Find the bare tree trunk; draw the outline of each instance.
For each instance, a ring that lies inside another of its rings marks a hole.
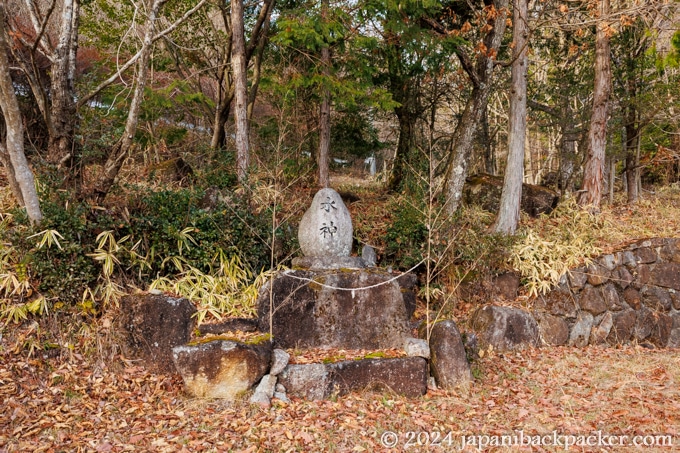
[[[75,141],[76,121],[75,71],[78,42],[78,28],[80,4],[79,0],[67,0],[63,3],[58,43],[52,55],[53,61],[51,68],[51,84],[50,97],[51,101],[50,114],[51,118],[48,145],[48,161],[69,172],[73,171],[78,158]],[[68,174],[68,178],[73,181],[76,175]]]
[[[263,35],[258,42],[256,50],[254,54],[255,55],[253,67],[253,71],[251,87],[248,97],[248,120],[251,121],[253,116],[254,108],[257,96],[259,85],[261,78],[261,68],[266,44],[268,40],[267,37],[270,27],[270,21],[268,16],[262,30]]]
[[[400,189],[405,178],[410,159],[411,151],[414,144],[415,126],[417,115],[415,108],[411,106],[411,102],[415,103],[414,97],[410,97],[399,107],[395,108],[395,112],[399,123],[399,136],[392,169],[388,183],[389,190],[395,192]]]
[[[7,170],[8,178],[18,202],[25,207],[30,221],[34,224],[39,224],[42,219],[42,213],[40,207],[33,174],[24,153],[24,132],[20,109],[11,77],[8,55],[8,43],[5,26],[5,14],[4,5],[0,3],[0,108],[2,112],[6,128],[6,137],[4,142],[0,142],[0,156]]]
[[[134,93],[129,110],[125,128],[123,135],[110,152],[104,167],[103,174],[98,183],[94,194],[97,202],[103,201],[113,185],[118,174],[132,146],[136,132],[144,93],[152,50],[156,22],[160,9],[168,0],[154,0],[145,24],[145,32],[140,57],[138,61],[138,69]]]
[[[512,85],[510,100],[509,132],[508,143],[508,155],[498,215],[493,228],[496,233],[514,234],[518,224],[520,215],[520,206],[524,168],[524,160],[526,133],[527,101],[527,70],[528,64],[527,51],[528,47],[527,0],[513,0],[513,42]]]
[[[491,79],[504,32],[506,27],[506,19],[505,15],[508,5],[508,0],[494,0],[493,5],[495,15],[489,13],[487,23],[491,28],[483,40],[487,51],[478,54],[475,68],[464,53],[458,48],[457,53],[462,65],[472,80],[473,89],[462,116],[457,125],[453,135],[446,169],[445,204],[447,212],[451,215],[457,210],[461,200],[462,191],[467,175],[469,161],[473,146],[474,135],[478,127],[482,113],[488,101],[489,92],[491,87]]]
[[[244,29],[244,21],[243,0],[231,0],[231,12],[233,36],[232,41],[232,69],[234,77],[235,97],[235,106],[234,110],[236,133],[236,151],[237,175],[239,183],[243,185],[247,182],[248,168],[250,164],[247,111],[248,102],[247,89],[247,68]]]
[[[329,175],[330,138],[331,126],[331,110],[330,91],[324,85],[322,96],[322,102],[320,107],[319,128],[318,172],[318,185],[322,188],[329,187],[330,180]],[[327,43],[321,48],[321,56],[322,72],[325,83],[328,83],[328,78],[330,75],[330,50]],[[329,0],[321,0],[321,16],[322,22],[327,22],[328,16]]]
[[[234,91],[232,86],[229,92],[228,92],[221,88],[217,88],[220,90],[220,99],[219,99],[215,109],[215,114],[213,124],[213,133],[211,141],[211,149],[218,149],[223,148],[226,144],[226,135],[225,126],[228,119],[232,101],[234,96]]]
[[[609,183],[609,204],[613,206],[614,200],[615,189],[616,175],[616,164],[617,160],[613,155],[610,159]]]
[[[604,162],[606,147],[606,136],[609,102],[611,87],[610,51],[606,20],[609,15],[609,0],[599,0],[598,4],[599,10],[599,20],[597,25],[596,42],[595,78],[593,97],[593,106],[588,138],[588,151],[585,166],[582,190],[578,201],[581,206],[591,205],[597,208],[600,204],[602,195],[603,183]]]

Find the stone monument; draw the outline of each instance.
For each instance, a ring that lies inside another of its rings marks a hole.
[[[298,239],[304,257],[293,259],[293,266],[296,267],[316,270],[325,269],[357,269],[366,267],[366,263],[361,258],[349,257],[352,249],[353,229],[350,214],[341,197],[336,191],[330,188],[325,188],[318,191],[314,197],[310,207],[303,216],[299,226]]]
[[[350,213],[338,193],[331,188],[324,188],[316,193],[309,209],[305,212],[299,227],[298,238],[304,256],[293,260],[293,270],[283,271],[261,289],[257,304],[260,331],[268,331],[271,326],[275,344],[279,347],[335,347],[352,349],[402,347],[405,338],[410,336],[410,319],[415,309],[415,295],[416,277],[411,274],[394,274],[377,268],[375,252],[369,247],[365,246],[361,257],[351,256],[353,233]]]

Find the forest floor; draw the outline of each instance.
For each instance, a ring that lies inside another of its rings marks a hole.
[[[523,443],[525,451],[675,451],[680,449],[680,357],[676,351],[643,349],[634,345],[621,348],[588,347],[583,349],[564,347],[535,349],[517,353],[487,355],[477,363],[476,379],[469,389],[458,391],[430,391],[421,398],[405,398],[386,392],[360,392],[326,401],[305,401],[293,398],[289,404],[276,400],[268,411],[248,404],[246,400],[232,404],[189,398],[183,394],[181,378],[148,373],[141,367],[120,362],[102,366],[75,353],[60,358],[24,357],[4,351],[0,357],[0,452],[77,451],[117,452],[124,451],[299,451],[303,452],[446,451],[517,451]]]
[[[117,452],[122,451],[299,451],[303,452],[448,451],[526,451],[680,451],[680,356],[676,350],[650,350],[634,344],[622,347],[543,348],[514,353],[487,353],[473,365],[475,380],[469,388],[456,391],[431,390],[422,398],[404,398],[388,392],[365,391],[323,401],[304,401],[293,397],[288,404],[275,399],[269,410],[249,405],[247,399],[234,403],[188,398],[178,376],[153,374],[115,352],[115,338],[107,338],[103,320],[90,327],[89,343],[73,344],[53,351],[34,350],[27,346],[39,327],[34,323],[0,327],[0,452],[75,451]],[[602,215],[607,226],[600,240],[602,250],[613,249],[634,239],[657,236],[680,236],[680,188],[674,187],[647,198],[632,208],[622,203],[603,209]]]

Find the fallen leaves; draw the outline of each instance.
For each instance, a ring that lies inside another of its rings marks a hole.
[[[599,430],[613,434],[667,433],[680,422],[680,367],[673,351],[652,351],[631,347],[613,349],[592,348],[549,348],[513,353],[497,353],[479,362],[482,377],[466,392],[436,390],[418,399],[407,399],[388,393],[354,393],[332,401],[305,401],[294,398],[287,404],[276,401],[268,412],[252,408],[244,401],[233,404],[217,401],[190,399],[183,395],[181,380],[172,376],[154,375],[138,366],[123,366],[120,371],[96,367],[82,358],[28,360],[10,354],[0,355],[0,388],[9,390],[1,396],[0,445],[6,451],[67,451],[82,450],[102,452],[141,451],[382,451],[380,437],[383,432],[452,432],[457,442],[464,435],[505,435],[521,428],[527,435],[557,431],[564,434],[580,434]],[[332,352],[351,360],[356,352],[337,351]]]

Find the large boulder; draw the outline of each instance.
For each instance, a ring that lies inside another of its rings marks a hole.
[[[450,389],[459,386],[466,386],[471,382],[472,376],[465,349],[461,337],[461,335],[454,321],[450,320],[446,320],[435,323],[432,328],[430,335],[430,348],[431,358],[430,362],[431,372],[439,388]]]
[[[516,308],[487,305],[476,310],[472,315],[471,324],[483,345],[491,345],[495,349],[499,351],[515,350],[530,347],[536,347],[540,345],[538,325],[535,319],[528,312]]]
[[[463,192],[463,198],[465,203],[470,204],[478,204],[484,209],[491,212],[497,212],[499,207],[500,198],[503,185],[503,177],[484,174],[467,177]],[[551,189],[541,186],[526,184],[522,184],[522,193],[520,206],[521,210],[534,217],[544,213],[549,213],[556,207],[559,200],[559,195]]]
[[[350,256],[353,236],[353,229],[350,214],[340,196],[334,189],[325,188],[318,191],[314,197],[310,207],[304,214],[299,226],[298,238],[301,249],[305,256],[317,256],[328,257],[332,256],[345,257]]]
[[[261,289],[257,302],[260,331],[269,331],[270,315],[270,305],[275,309],[271,320],[274,340],[279,348],[331,347],[361,349],[366,348],[401,348],[406,338],[411,337],[409,320],[415,308],[415,277],[409,274],[400,276],[377,270],[351,270],[344,269],[324,272],[303,271],[283,271]]]
[[[250,389],[263,377],[270,367],[272,351],[272,342],[263,337],[262,341],[255,341],[249,344],[217,338],[208,341],[189,344],[173,348],[173,357],[175,365],[183,379],[186,391],[194,397],[209,398],[222,398],[233,401]]]
[[[172,350],[175,346],[183,345],[188,342],[195,327],[195,318],[196,308],[189,300],[157,294],[139,294],[124,297],[121,304],[123,314],[121,318],[121,323],[126,335],[126,342],[131,351],[131,356],[142,359],[142,364],[149,368],[164,372],[175,372]]]

